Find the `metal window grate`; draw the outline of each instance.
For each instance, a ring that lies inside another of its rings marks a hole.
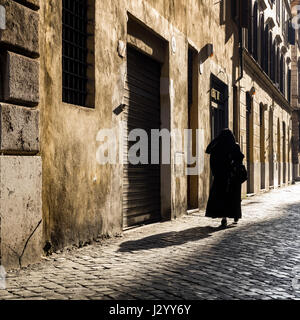
[[[87,15],[87,0],[63,0],[62,23],[62,82],[62,88],[63,86],[62,95],[63,102],[82,106],[86,106],[87,88],[87,22],[88,24]]]

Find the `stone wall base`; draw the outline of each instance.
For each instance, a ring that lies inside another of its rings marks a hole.
[[[27,266],[29,264],[36,262],[41,258],[42,252],[42,200],[41,196],[42,188],[42,162],[40,157],[36,156],[0,156],[0,264],[4,266],[6,270]]]

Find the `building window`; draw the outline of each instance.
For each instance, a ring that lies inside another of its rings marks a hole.
[[[263,63],[264,70],[269,76],[269,65],[270,59],[269,40],[269,26],[267,25],[266,24],[264,34],[264,38],[263,49],[264,47],[263,54],[264,52],[263,58],[264,62]]]
[[[289,30],[289,21],[286,11],[285,7],[283,4],[283,8],[282,25],[283,35],[285,42],[286,43],[287,43],[289,39],[288,40],[289,36],[288,38]]]
[[[265,37],[265,33],[264,24],[265,26],[264,19],[264,14],[262,14],[260,18],[260,65],[264,71],[265,69],[265,60],[266,48]]]
[[[94,37],[94,27],[94,9],[92,0],[62,0],[62,98],[63,102],[86,107],[94,107]]]
[[[283,0],[282,2],[282,11],[281,22],[281,26],[284,37],[285,35],[286,20],[285,17],[286,19],[285,15],[286,11],[285,13],[285,5]]]
[[[287,29],[288,27],[287,33],[288,31],[288,40],[289,44],[294,45],[296,44],[296,33],[294,28],[292,24],[292,22],[289,18],[287,25],[288,23]]]
[[[287,98],[290,103],[291,101],[291,69],[288,69],[287,76]]]
[[[249,4],[249,9],[250,13],[248,19],[249,17],[248,28],[248,39],[247,44],[248,52],[251,54],[253,54],[253,25],[252,8],[252,1],[250,1]]]
[[[281,55],[280,62],[280,79],[279,77],[280,90],[283,94],[284,91],[283,89],[284,79],[284,73],[283,69],[284,65],[283,55]]]
[[[257,2],[254,3],[253,12],[253,56],[256,61],[258,60],[258,7]]]
[[[280,24],[280,20],[281,4],[281,0],[276,0],[276,16],[278,24]]]
[[[280,64],[280,50],[278,45],[277,45],[276,62],[276,76],[275,83],[278,84],[278,89],[280,89],[280,71],[281,73]]]
[[[275,48],[275,44],[273,40],[273,35],[271,31],[269,34],[269,47],[270,57],[269,70],[269,74],[272,81],[275,82]]]
[[[261,129],[263,125],[263,106],[264,105],[260,104],[260,125]]]

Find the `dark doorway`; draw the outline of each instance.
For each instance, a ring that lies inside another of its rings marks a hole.
[[[278,181],[278,187],[282,186],[281,185],[281,142],[280,125],[280,121],[278,117],[277,124],[277,159]]]
[[[260,185],[261,190],[264,190],[265,188],[265,116],[264,105],[262,104],[260,104],[260,169],[261,187]]]
[[[228,127],[228,89],[227,85],[217,78],[212,75],[211,82],[211,96],[210,94],[211,102],[211,127],[212,139],[218,136],[219,133],[224,129]]]
[[[284,121],[282,124],[282,130],[283,134],[282,139],[282,155],[283,171],[283,183],[286,183],[286,151],[286,125]]]
[[[269,145],[270,143],[269,152],[269,184],[270,188],[273,188],[274,186],[274,158],[273,131],[273,111],[274,110],[270,109],[269,114]]]
[[[253,100],[249,92],[247,92],[246,95],[246,143],[247,147],[246,151],[247,165],[248,176],[247,183],[247,193],[250,194],[254,192],[253,173],[252,162],[253,164]]]
[[[188,54],[188,129],[192,129],[192,139],[188,141],[189,145],[188,146],[188,156],[196,157],[197,153],[197,139],[196,134],[199,127],[198,122],[198,88],[197,55],[196,51],[189,47]],[[198,174],[188,174],[187,179],[187,192],[188,210],[198,209],[199,206],[198,203],[199,177]],[[196,167],[197,163],[188,165],[188,167],[192,172]]]

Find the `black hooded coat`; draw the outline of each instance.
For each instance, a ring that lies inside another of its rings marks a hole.
[[[209,144],[206,150],[206,153],[210,154],[210,164],[213,177],[213,183],[210,192],[209,198],[206,209],[206,216],[213,218],[220,218],[224,217],[240,219],[242,215],[241,212],[241,185],[240,181],[231,177],[232,167],[235,163],[242,164],[244,156],[235,140],[233,133],[229,129],[225,129]]]

